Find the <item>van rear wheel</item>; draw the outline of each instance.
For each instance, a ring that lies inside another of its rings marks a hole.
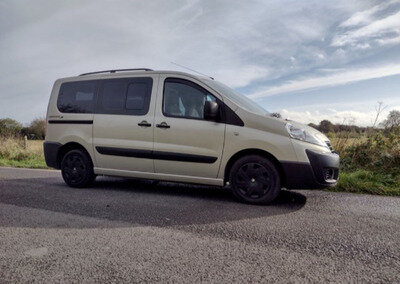
[[[63,158],[61,164],[61,168],[62,176],[67,185],[80,188],[89,186],[94,180],[95,176],[93,170],[93,165],[90,156],[85,152],[81,150],[72,150],[67,152]]]
[[[242,202],[253,204],[267,204],[273,201],[278,195],[281,189],[280,175],[274,164],[269,160],[261,156],[255,155],[250,155],[241,158],[234,163],[230,172],[230,183],[233,194]]]

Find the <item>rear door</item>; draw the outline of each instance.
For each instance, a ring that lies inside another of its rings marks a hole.
[[[121,171],[154,172],[152,156],[153,144],[153,127],[154,121],[155,95],[157,91],[158,75],[143,76],[127,78],[105,79],[100,81],[100,86],[94,119],[93,134],[93,142],[96,162],[98,168],[105,170],[109,173]]]
[[[160,76],[160,87],[159,96],[162,98],[157,100],[155,119],[154,137],[155,141],[154,148],[154,156],[155,172],[159,174],[170,174],[184,176],[188,176],[210,178],[216,178],[219,170],[223,148],[225,132],[225,123],[213,121],[205,120],[203,113],[205,100],[222,101],[218,94],[213,94],[204,86],[200,86],[201,82],[195,82],[191,79],[183,77],[171,77],[164,74]]]

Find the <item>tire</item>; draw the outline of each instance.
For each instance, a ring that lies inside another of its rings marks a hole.
[[[280,175],[274,164],[270,160],[258,155],[248,155],[250,156],[245,156],[237,160],[233,165],[231,169],[229,178],[232,191],[236,198],[245,203],[254,204],[267,204],[272,202],[278,195],[280,193],[281,187]]]
[[[61,164],[61,168],[62,176],[66,184],[70,186],[70,187],[81,188],[89,186],[94,180],[96,176],[93,171],[93,164],[89,155],[85,151],[79,150],[71,150],[65,154],[62,160]]]

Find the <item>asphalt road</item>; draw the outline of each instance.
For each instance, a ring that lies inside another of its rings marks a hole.
[[[169,183],[154,185],[149,182],[100,177],[91,189],[73,189],[65,186],[58,171],[50,171],[0,168],[0,282],[24,282],[35,280],[39,282],[98,282],[102,281],[129,282],[283,282],[400,282],[400,198],[381,197],[317,191],[283,191],[276,202],[269,206],[251,206],[236,202],[227,190],[200,186],[187,186]]]

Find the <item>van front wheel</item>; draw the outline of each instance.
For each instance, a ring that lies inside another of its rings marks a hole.
[[[241,201],[252,204],[267,204],[273,201],[278,195],[281,189],[280,176],[278,171],[273,163],[264,157],[256,155],[250,155],[241,158],[234,163],[230,172],[230,182],[233,194]]]
[[[93,165],[90,156],[85,152],[81,150],[72,150],[67,152],[63,158],[61,164],[61,168],[62,176],[67,185],[80,188],[85,187],[89,185],[94,181],[95,177],[93,170]]]

